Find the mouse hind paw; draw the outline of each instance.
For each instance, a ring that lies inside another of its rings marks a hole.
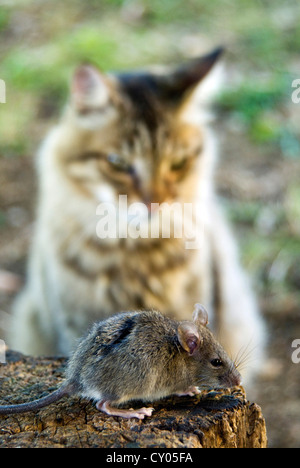
[[[118,416],[129,419],[134,418],[140,419],[144,419],[146,415],[147,416],[151,416],[153,411],[154,411],[154,408],[149,407],[147,408],[145,407],[134,410],[135,409],[119,409],[111,406],[109,401],[100,401],[95,405],[98,410],[103,412],[111,416]]]

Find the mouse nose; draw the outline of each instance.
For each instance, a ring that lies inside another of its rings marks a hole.
[[[235,376],[233,380],[234,384],[234,386],[238,386],[242,384],[242,379],[240,375],[236,376]]]
[[[237,372],[233,375],[233,386],[238,386],[242,384],[242,378],[239,372],[235,371]]]

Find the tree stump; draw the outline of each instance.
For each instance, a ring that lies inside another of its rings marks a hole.
[[[241,386],[231,390],[206,392],[194,397],[171,397],[151,404],[155,409],[153,415],[141,421],[136,419],[128,420],[117,417],[110,417],[97,411],[93,403],[76,397],[68,397],[37,412],[6,416],[0,416],[0,448],[22,447],[51,448],[182,448],[264,448],[267,444],[265,422],[259,406],[248,402]],[[6,355],[7,364],[1,365],[0,390],[0,404],[15,404],[33,400],[45,395],[54,390],[63,382],[66,362],[65,358],[34,358],[10,351]]]

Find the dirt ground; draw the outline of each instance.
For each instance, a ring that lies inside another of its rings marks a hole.
[[[266,420],[270,447],[300,447],[300,365],[294,364],[291,359],[292,350],[291,345],[293,340],[300,337],[300,309],[296,301],[288,300],[279,302],[265,290],[258,292],[261,308],[269,329],[268,359],[264,375],[257,384],[257,396],[256,401],[261,407]],[[218,125],[221,138],[222,155],[217,173],[217,182],[219,191],[223,199],[245,201],[258,199],[265,200],[276,199],[280,201],[291,180],[299,178],[300,161],[283,161],[271,152],[260,154],[259,148],[254,149],[244,135],[232,132],[228,126],[220,121]],[[6,223],[2,223],[0,234],[0,250],[1,268],[19,275],[24,282],[26,267],[26,259],[33,232],[36,191],[36,181],[33,156],[26,156],[10,159],[0,158],[0,200],[1,212],[5,214]],[[9,318],[10,304],[15,294],[2,292],[0,296],[1,323],[2,331],[6,329]],[[241,239],[250,228],[236,225],[237,231]],[[243,157],[238,158],[241,148],[243,148]]]

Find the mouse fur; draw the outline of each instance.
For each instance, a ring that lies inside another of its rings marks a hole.
[[[73,394],[96,401],[96,407],[105,413],[129,418],[134,417],[141,419],[152,414],[153,408],[141,408],[137,410],[124,410],[116,407],[120,404],[133,400],[152,401],[174,394],[181,395],[192,395],[200,392],[196,389],[232,387],[241,383],[241,376],[233,363],[207,326],[208,316],[203,306],[196,304],[192,321],[179,322],[164,316],[158,311],[152,310],[137,312],[123,312],[93,325],[88,333],[79,342],[67,366],[65,383],[54,393],[40,400],[26,404],[0,407],[0,414],[35,410],[54,402],[68,394]]]

